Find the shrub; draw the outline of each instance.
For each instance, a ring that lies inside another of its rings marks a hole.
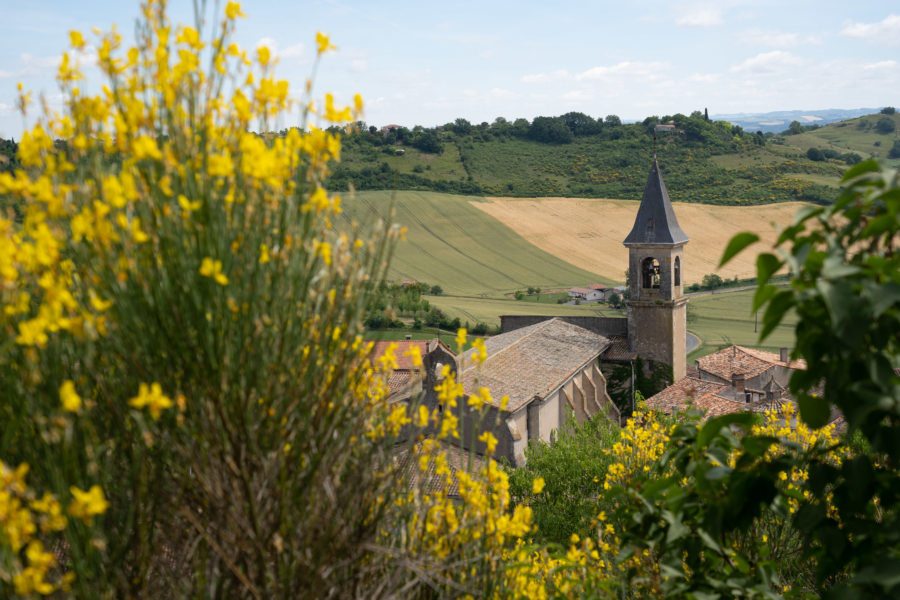
[[[433,415],[386,403],[386,377],[394,361],[391,351],[373,366],[361,337],[366,304],[384,277],[388,255],[398,233],[395,227],[338,227],[339,200],[321,185],[341,146],[337,127],[358,120],[362,103],[337,108],[329,95],[319,105],[321,118],[280,135],[255,134],[284,119],[291,105],[287,82],[275,78],[269,49],[259,48],[248,66],[230,40],[241,6],[230,1],[213,40],[204,44],[195,28],[170,26],[162,3],[147,2],[137,29],[138,46],[125,52],[115,32],[99,39],[98,65],[110,93],[93,97],[74,89],[82,75],[69,54],[59,75],[65,101],[62,116],[43,115],[18,146],[21,169],[0,175],[0,191],[23,203],[25,219],[21,224],[0,217],[0,502],[0,596],[47,594],[59,589],[76,598],[161,597],[306,597],[480,594],[492,587],[503,552],[531,528],[528,510],[510,512],[506,481],[492,461],[469,475],[458,505],[447,497],[448,474],[426,492],[420,472],[441,458],[436,446],[412,448],[411,475],[397,459],[395,444],[403,432],[431,424],[446,436],[454,433],[457,386],[447,387],[440,397],[447,411]],[[318,57],[331,48],[327,36],[318,35]],[[72,47],[83,46],[82,35],[71,33]]]
[[[822,150],[812,147],[807,150],[807,156],[810,160],[817,161],[823,161],[826,157]]]
[[[880,118],[876,123],[875,129],[878,133],[883,134],[888,134],[893,132],[896,128],[894,121],[891,117],[887,116]]]

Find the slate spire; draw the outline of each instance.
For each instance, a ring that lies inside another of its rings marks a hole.
[[[688,238],[679,225],[661,175],[655,155],[653,161],[634,225],[631,231],[622,243],[627,246],[634,244],[679,244],[689,242]]]

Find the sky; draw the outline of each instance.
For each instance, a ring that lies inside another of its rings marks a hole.
[[[615,114],[627,121],[706,109],[713,115],[719,114],[900,105],[900,4],[895,1],[726,0],[691,2],[644,0],[531,2],[527,1],[327,0],[301,2],[248,0],[241,3],[248,18],[239,21],[235,41],[248,49],[264,43],[280,57],[277,73],[299,94],[314,65],[316,31],[327,33],[338,50],[325,56],[317,71],[314,95],[332,91],[339,102],[350,103],[355,92],[364,96],[366,122],[371,125],[436,126],[462,117],[472,122],[560,115],[573,110],[597,117]],[[129,0],[0,0],[0,137],[18,139],[27,123],[15,109],[18,82],[56,107],[61,101],[54,77],[61,53],[67,49],[70,29],[81,30],[89,41],[92,26],[106,31],[114,22],[128,43],[138,11],[138,2]],[[172,22],[194,24],[193,3],[189,0],[170,1]],[[97,91],[103,82],[98,71],[87,66],[87,92]],[[212,16],[216,1],[208,0],[207,13]]]

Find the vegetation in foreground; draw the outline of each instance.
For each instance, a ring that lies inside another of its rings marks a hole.
[[[390,351],[373,366],[361,337],[367,303],[384,276],[397,230],[336,228],[339,200],[322,189],[328,161],[337,157],[340,139],[318,127],[272,139],[248,133],[287,109],[288,85],[274,78],[268,49],[260,48],[252,61],[228,39],[242,7],[230,1],[215,31],[169,26],[162,2],[147,2],[135,50],[121,51],[116,33],[101,37],[98,63],[110,82],[108,97],[74,93],[81,74],[71,57],[61,62],[60,82],[67,99],[65,117],[45,117],[18,145],[19,170],[0,175],[0,189],[21,203],[24,220],[0,219],[0,377],[0,593],[6,597],[430,597],[891,597],[898,591],[900,415],[900,263],[894,248],[900,231],[900,183],[895,172],[864,161],[848,173],[847,190],[834,205],[807,210],[780,238],[785,258],[761,254],[754,309],[764,309],[761,334],[768,335],[791,309],[797,313],[797,353],[810,363],[790,381],[800,409],[799,422],[790,409],[761,421],[737,414],[702,423],[690,413],[673,425],[641,412],[618,432],[573,432],[573,440],[604,451],[589,481],[573,476],[508,475],[490,457],[494,436],[480,436],[489,452],[481,468],[451,470],[439,441],[457,436],[457,411],[463,401],[476,411],[488,403],[488,389],[464,398],[448,367],[438,389],[444,412],[386,403],[384,378],[396,361]],[[544,518],[563,496],[595,488],[598,497],[552,527]],[[821,429],[834,405],[844,413],[854,445]],[[338,124],[356,120],[358,107],[337,108],[326,96],[322,118]],[[769,283],[784,260],[794,275],[787,289]],[[534,448],[531,469],[543,469],[539,453],[564,450],[566,431],[555,449]],[[755,240],[749,233],[734,239],[726,259]],[[318,36],[319,55],[331,48],[327,36]],[[475,361],[484,360],[484,345],[475,339]],[[73,31],[70,44],[79,49],[85,40]],[[811,392],[824,379],[824,397]],[[535,520],[547,526],[547,545]],[[51,134],[70,142],[55,146]]]

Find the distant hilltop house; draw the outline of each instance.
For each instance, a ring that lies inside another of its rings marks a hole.
[[[573,287],[568,290],[568,296],[573,299],[590,302],[600,301],[606,299],[605,291],[606,287],[601,284],[595,284],[588,287]],[[595,288],[594,285],[601,286],[600,289]]]
[[[380,130],[380,133],[385,134],[389,133],[393,131],[398,130],[404,128],[400,125],[394,124],[384,125]]]
[[[654,127],[656,132],[673,132],[678,131],[674,122],[675,121],[669,121],[664,124],[658,124]]]

